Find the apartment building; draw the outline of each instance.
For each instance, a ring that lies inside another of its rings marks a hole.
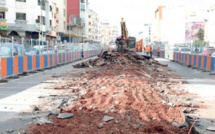
[[[101,42],[101,24],[98,16],[97,13],[96,14],[93,10],[89,9],[88,14],[88,40],[95,42]]]
[[[118,26],[113,26],[111,30],[111,41],[114,42],[115,41],[118,36],[119,38],[119,30]]]
[[[44,40],[47,33],[51,31],[52,29],[51,25],[50,23],[52,19],[51,0],[47,0],[42,2],[42,0],[30,0],[32,1],[26,0],[6,0],[5,7],[7,7],[8,11],[7,10],[5,17],[6,15],[7,31],[7,36],[23,37],[32,38],[38,39],[39,38]],[[41,25],[36,23],[36,19],[40,19],[41,23]],[[43,35],[43,38],[41,34],[39,34],[41,30],[44,34]]]
[[[83,38],[86,38],[84,39],[88,38],[88,0],[67,0],[67,22],[69,25],[70,17],[70,16],[74,16],[76,18],[81,18],[82,20],[82,25],[83,29],[82,30],[82,34]]]

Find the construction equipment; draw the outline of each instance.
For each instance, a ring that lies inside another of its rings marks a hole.
[[[125,23],[123,18],[122,17],[121,24],[121,44],[119,46],[119,51],[121,51],[124,49],[122,48],[127,48],[134,49],[136,46],[136,38],[134,37],[128,37],[128,31],[126,25],[126,23]]]

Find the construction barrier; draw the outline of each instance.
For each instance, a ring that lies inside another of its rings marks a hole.
[[[182,53],[174,52],[174,61],[175,61],[188,65],[192,67],[196,67],[202,69],[213,72],[215,72],[215,57],[206,56],[194,54],[186,54]]]
[[[24,56],[16,57],[0,58],[0,80],[11,76],[15,76],[24,72],[35,71],[33,70],[43,69],[51,67],[58,65],[67,63],[72,61],[79,60],[83,58],[87,58],[98,55],[101,51],[102,50],[90,50],[92,51],[77,52],[66,53],[50,54],[40,55]]]

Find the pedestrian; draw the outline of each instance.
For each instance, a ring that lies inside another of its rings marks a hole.
[[[149,56],[150,50],[150,48],[148,44],[146,47],[146,55]]]
[[[157,49],[157,56],[159,59],[161,51],[160,49],[160,46],[158,46]]]
[[[149,47],[150,51],[150,57],[152,57],[152,52],[153,50],[151,44],[150,45],[150,49]]]

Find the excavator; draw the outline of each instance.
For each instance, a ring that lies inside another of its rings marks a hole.
[[[135,49],[136,45],[136,38],[134,37],[128,37],[128,31],[126,26],[126,22],[125,24],[123,17],[121,20],[121,42],[119,46],[119,51],[122,51],[123,49],[124,48]]]

